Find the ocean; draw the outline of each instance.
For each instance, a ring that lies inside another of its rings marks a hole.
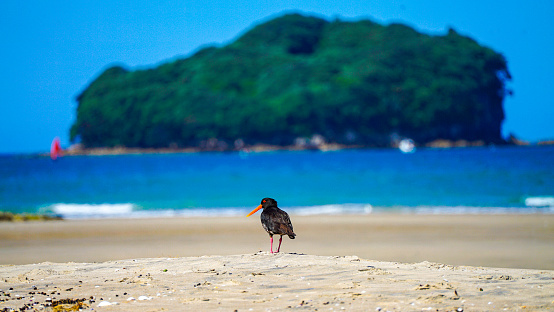
[[[65,218],[90,218],[200,216],[244,216],[259,204],[263,197],[274,197],[281,207],[290,213],[299,215],[320,214],[360,214],[389,212],[406,213],[554,213],[554,146],[510,147],[509,146],[439,149],[418,149],[415,153],[405,154],[396,149],[352,149],[326,152],[318,151],[286,151],[251,153],[186,153],[97,156],[65,156],[53,162],[50,158],[27,155],[0,155],[0,211],[59,215]]]

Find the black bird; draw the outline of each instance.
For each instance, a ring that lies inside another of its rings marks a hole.
[[[277,201],[271,198],[264,198],[259,206],[247,215],[247,217],[253,214],[263,207],[263,211],[261,214],[261,222],[263,227],[270,236],[270,252],[273,253],[273,235],[280,235],[279,244],[277,251],[279,253],[283,235],[288,235],[290,239],[294,239],[296,235],[293,231],[293,226],[287,213],[277,207]]]

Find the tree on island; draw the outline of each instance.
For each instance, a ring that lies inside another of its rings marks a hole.
[[[107,69],[78,96],[77,119],[71,129],[71,139],[79,137],[85,147],[109,147],[118,146],[148,148],[199,146],[214,138],[231,146],[238,138],[247,145],[256,144],[290,145],[298,138],[320,134],[329,142],[375,146],[389,146],[392,136],[409,137],[422,144],[438,139],[480,141],[488,143],[502,143],[501,124],[504,118],[503,99],[508,94],[506,83],[511,79],[505,59],[502,55],[451,29],[444,36],[433,36],[419,33],[407,26],[399,24],[384,26],[368,20],[354,22],[332,21],[290,13],[254,27],[226,46],[202,48],[192,56],[172,61],[151,69],[130,71],[118,65]]]

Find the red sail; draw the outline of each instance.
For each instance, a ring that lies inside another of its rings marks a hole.
[[[61,157],[62,150],[60,144],[60,140],[57,136],[52,142],[51,146],[50,155],[52,159],[52,160],[56,160],[59,157]]]

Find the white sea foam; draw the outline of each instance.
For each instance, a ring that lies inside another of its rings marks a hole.
[[[554,205],[549,201],[554,198],[547,197],[540,199],[532,199],[526,207],[487,207],[465,206],[418,206],[414,207],[404,206],[384,207],[367,204],[339,204],[283,207],[289,214],[302,216],[313,215],[328,215],[398,213],[433,214],[499,214],[554,213]],[[254,208],[252,207],[201,208],[203,207],[175,209],[145,209],[132,203],[114,204],[73,204],[59,203],[46,207],[47,211],[68,219],[123,218],[160,218],[183,217],[221,217],[244,216]]]
[[[161,217],[215,217],[238,216],[244,216],[249,212],[248,208],[234,208],[197,208],[179,209],[145,210],[135,211],[130,217],[140,218]]]
[[[114,204],[84,204],[62,203],[58,203],[46,208],[54,213],[54,214],[59,215],[65,218],[84,218],[107,217],[127,216],[131,214],[136,206],[130,203]]]
[[[344,214],[370,214],[373,210],[373,206],[366,204],[332,204],[330,205],[307,206],[299,207],[294,207],[290,208],[290,211],[298,215],[308,215],[325,214],[329,215]]]
[[[417,207],[402,207],[398,210],[402,213],[431,214],[520,214],[543,213],[554,213],[554,207],[491,207],[469,206],[419,206]]]
[[[525,199],[525,205],[529,207],[553,207],[554,209],[554,197],[548,197],[544,196],[546,197],[529,197]]]

